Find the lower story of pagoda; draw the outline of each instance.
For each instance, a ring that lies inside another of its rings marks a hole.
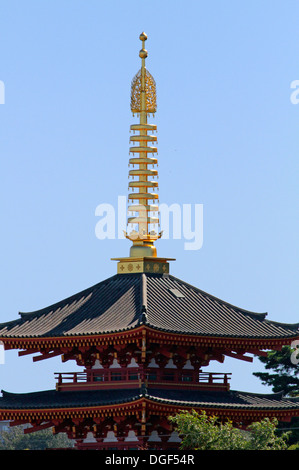
[[[180,439],[169,418],[183,410],[200,412],[204,411],[209,415],[217,416],[220,421],[231,420],[236,427],[244,429],[253,422],[262,420],[266,417],[280,421],[290,422],[292,418],[299,416],[299,399],[285,397],[281,394],[256,394],[229,390],[215,391],[208,390],[156,389],[147,389],[144,385],[135,389],[93,390],[71,391],[63,392],[55,390],[20,394],[10,393],[3,391],[0,400],[0,421],[9,421],[11,426],[28,425],[24,432],[29,433],[45,429],[52,428],[54,434],[64,433],[75,443],[77,449],[119,450],[134,449],[140,450],[154,449],[158,450],[179,449]]]

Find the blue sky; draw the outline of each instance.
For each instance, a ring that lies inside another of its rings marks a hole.
[[[299,36],[298,27],[299,5],[297,1],[254,0],[250,2],[228,1],[96,1],[60,0],[42,1],[0,0],[0,79],[5,85],[5,105],[0,105],[1,225],[0,241],[1,267],[0,323],[18,318],[18,311],[34,311],[74,294],[116,273],[116,264],[110,258],[128,255],[130,243],[125,240],[99,240],[95,235],[95,208],[102,203],[117,204],[117,196],[127,194],[129,126],[136,121],[130,113],[130,81],[141,66],[138,54],[140,48],[139,33],[147,32],[147,67],[157,82],[158,111],[154,121],[158,127],[160,203],[203,204],[204,213],[203,246],[199,251],[184,251],[184,240],[162,240],[157,243],[158,255],[177,258],[171,265],[171,274],[239,307],[257,312],[268,312],[268,319],[290,323],[298,322],[298,141],[299,106],[291,103],[291,82],[299,79]],[[24,392],[55,388],[53,372],[77,370],[74,363],[62,364],[58,358],[33,364],[30,357],[18,358],[16,351],[5,353],[5,364],[0,366],[0,388],[11,392]],[[232,389],[265,392],[270,391],[252,376],[252,371],[264,370],[257,359],[251,364],[228,359],[222,364],[211,364],[209,370],[233,372]]]

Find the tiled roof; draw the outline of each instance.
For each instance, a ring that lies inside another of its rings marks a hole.
[[[28,409],[35,410],[48,409],[92,407],[113,405],[133,402],[143,397],[162,404],[175,405],[187,407],[220,408],[255,410],[283,410],[294,409],[299,410],[299,398],[286,398],[281,393],[271,394],[258,394],[235,391],[217,391],[213,392],[207,391],[151,389],[141,388],[139,389],[127,389],[62,392],[54,390],[39,392],[15,394],[2,391],[3,395],[0,399],[0,410],[24,410]]]
[[[0,324],[0,338],[60,337],[93,335],[130,330],[143,323],[157,330],[178,333],[207,336],[251,338],[284,338],[298,336],[298,324],[286,324],[265,320],[266,314],[250,312],[232,305],[200,290],[171,275],[137,274],[124,274],[113,276],[83,291],[53,305],[37,311],[28,313],[20,313],[21,318],[10,322]]]
[[[135,401],[137,399],[142,395],[140,389],[133,390],[131,389],[125,389],[121,390],[117,390],[98,390],[74,392],[73,391],[63,392],[54,390],[50,390],[38,392],[24,393],[13,393],[2,391],[3,396],[0,399],[0,410],[9,409],[49,409],[78,407],[95,406],[102,406],[119,403]]]
[[[236,391],[213,391],[173,390],[162,390],[150,390],[149,396],[152,400],[168,404],[184,406],[200,407],[201,406],[206,408],[215,407],[242,409],[269,409],[273,408],[278,409],[285,409],[294,408],[299,409],[299,397],[295,398],[285,398],[282,393],[270,394],[260,394]]]

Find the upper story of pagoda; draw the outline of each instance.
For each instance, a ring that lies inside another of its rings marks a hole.
[[[61,355],[63,360],[74,359],[79,364],[85,366],[112,354],[134,356],[139,363],[147,364],[158,351],[161,357],[169,358],[171,354],[186,358],[186,354],[195,355],[207,366],[212,359],[222,360],[226,356],[249,360],[247,354],[263,354],[263,350],[278,349],[298,338],[298,324],[289,324],[274,322],[266,318],[267,314],[251,312],[232,305],[201,290],[169,274],[132,273],[134,274],[117,274],[91,287],[53,305],[34,312],[20,313],[20,318],[0,325],[0,340],[4,343],[5,349],[21,349],[20,355],[38,353],[33,360],[39,360]]]
[[[93,286],[55,304],[34,312],[20,313],[20,319],[0,324],[0,338],[6,350],[20,349],[19,355],[36,354],[33,359],[37,361],[61,355],[63,361],[74,360],[88,371],[95,368],[95,364],[100,363],[106,371],[98,371],[98,377],[108,378],[111,383],[116,376],[106,370],[115,360],[123,368],[135,363],[142,380],[148,380],[155,374],[149,369],[154,359],[161,369],[172,363],[177,367],[175,383],[190,381],[187,364],[191,365],[197,374],[214,359],[222,363],[226,356],[250,362],[253,355],[265,355],[268,349],[279,349],[299,338],[298,324],[287,324],[269,321],[264,313],[251,312],[223,301],[169,274],[169,258],[158,257],[155,243],[161,236],[159,229],[157,168],[157,139],[154,134],[157,126],[147,122],[157,109],[155,81],[144,65],[148,54],[145,48],[146,34],[142,33],[140,37],[142,44],[139,54],[142,66],[133,79],[131,89],[131,111],[140,121],[131,125],[132,130],[129,165],[129,204],[126,236],[132,243],[128,257],[118,259],[117,274]],[[157,380],[164,380],[161,375],[157,371]]]
[[[277,323],[267,319],[265,313],[250,312],[215,297],[169,274],[169,258],[158,257],[155,243],[162,236],[159,226],[157,151],[156,125],[148,121],[156,111],[156,83],[144,64],[148,54],[145,48],[146,33],[139,35],[142,43],[140,52],[141,68],[132,80],[131,95],[131,111],[139,120],[131,125],[127,230],[125,234],[132,244],[128,257],[117,258],[117,274],[93,286],[52,305],[33,312],[21,313],[18,319],[0,324],[0,339],[6,350],[19,349],[19,356],[33,354],[33,362],[60,356],[63,362],[74,360],[83,370],[79,372],[57,373],[56,389],[30,393],[10,393],[2,390],[0,398],[0,420],[11,421],[12,425],[29,424],[24,433],[29,433],[52,427],[54,433],[65,432],[69,438],[77,440],[78,448],[117,449],[157,444],[159,449],[178,445],[178,440],[167,417],[183,410],[203,411],[243,427],[264,417],[276,418],[286,422],[299,415],[298,398],[285,398],[282,394],[263,395],[230,390],[230,374],[205,372],[204,368],[212,361],[224,362],[226,356],[251,362],[253,355],[266,355],[268,349],[278,349],[299,339],[298,324]]]

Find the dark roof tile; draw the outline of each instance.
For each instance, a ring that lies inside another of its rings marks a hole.
[[[37,392],[16,394],[2,391],[3,395],[0,399],[0,410],[8,409],[13,410],[40,409],[77,408],[90,406],[94,407],[101,406],[132,402],[144,397],[152,401],[159,402],[165,404],[182,406],[187,407],[194,407],[213,408],[217,407],[233,409],[259,410],[274,410],[294,409],[299,410],[299,400],[285,397],[281,393],[271,394],[259,394],[234,391],[207,391],[185,390],[146,389],[142,388],[138,389],[125,389],[81,391],[77,392],[73,391],[63,392],[52,390]]]
[[[278,338],[293,337],[298,335],[298,324],[286,324],[265,320],[266,314],[251,312],[232,305],[200,290],[173,276],[169,275],[136,274],[115,275],[83,291],[44,309],[27,313],[20,313],[21,319],[0,324],[0,338],[14,337],[18,338],[31,337],[62,337],[78,335],[94,335],[133,329],[143,322],[155,329],[163,331],[206,336],[261,338]]]

